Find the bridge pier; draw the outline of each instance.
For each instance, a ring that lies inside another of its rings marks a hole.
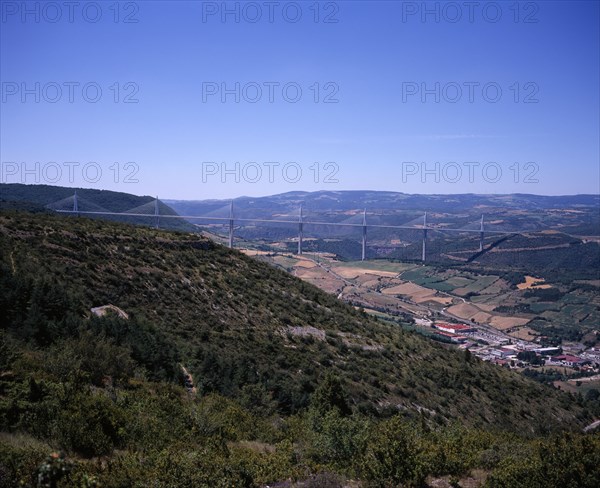
[[[233,248],[233,231],[234,227],[233,210],[233,201],[231,201],[230,206],[229,227],[228,246],[230,249]]]
[[[426,252],[427,232],[427,214],[425,211],[423,222],[423,230],[422,251],[422,262],[426,262]]]
[[[159,202],[158,195],[155,200],[154,217],[155,215],[155,228],[158,229],[159,229],[159,221],[160,217],[159,210]]]
[[[479,248],[479,252],[481,252],[483,251],[484,243],[484,218],[483,213],[481,217],[480,228],[480,237]]]
[[[298,255],[302,255],[303,234],[303,216],[302,205],[300,205],[299,216],[299,224],[298,245]]]
[[[362,246],[361,261],[364,261],[366,258],[367,235],[366,214],[366,209],[365,207],[363,214],[362,235]]]

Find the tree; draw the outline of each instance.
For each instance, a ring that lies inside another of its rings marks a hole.
[[[311,408],[316,414],[323,415],[332,410],[337,410],[341,416],[346,416],[350,414],[351,410],[348,404],[345,392],[339,378],[333,372],[328,372],[318,386],[311,398]]]
[[[586,400],[591,401],[597,401],[600,397],[600,392],[598,389],[592,388],[586,393]]]
[[[414,426],[407,424],[400,416],[396,416],[379,424],[368,440],[364,455],[359,468],[361,475],[375,486],[387,487],[396,486],[422,486],[428,472],[425,456],[425,447],[422,437]]]

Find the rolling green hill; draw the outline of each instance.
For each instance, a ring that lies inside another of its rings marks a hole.
[[[94,307],[113,303],[135,318],[158,329],[175,354],[174,361],[185,361],[203,389],[236,396],[246,384],[261,385],[271,392],[280,412],[293,413],[305,406],[323,370],[332,370],[346,380],[354,406],[366,409],[383,404],[416,412],[425,407],[442,420],[459,419],[478,425],[491,425],[534,431],[536,422],[552,412],[544,426],[578,425],[578,408],[564,409],[565,397],[488,364],[464,362],[463,354],[439,348],[398,329],[378,323],[310,285],[235,252],[190,235],[158,232],[81,219],[33,217],[26,218],[4,217],[1,222],[4,269],[10,272],[14,262],[14,277],[33,294],[39,279],[70,304],[65,313],[83,317]],[[50,343],[54,333],[61,335],[60,318],[52,331],[32,332],[41,341]],[[164,364],[165,378],[171,370]],[[505,396],[514,390],[514,398]],[[5,317],[9,323],[17,318]],[[513,416],[516,407],[521,414]]]
[[[0,427],[5,448],[0,449],[0,470],[26,478],[42,460],[40,453],[51,447],[64,449],[77,459],[72,479],[92,473],[109,486],[130,486],[126,480],[169,478],[155,486],[174,486],[167,480],[201,476],[180,486],[256,486],[260,482],[303,477],[324,469],[372,480],[418,479],[426,471],[395,475],[375,471],[380,450],[387,446],[388,427],[415,439],[415,464],[426,463],[427,446],[447,446],[436,436],[457,435],[453,442],[474,442],[461,448],[479,453],[487,442],[507,443],[514,432],[531,436],[580,428],[592,421],[591,404],[479,360],[376,320],[286,273],[192,234],[176,233],[96,220],[8,211],[0,213],[0,370]],[[89,309],[111,303],[129,316],[96,318]],[[479,464],[465,460],[460,468],[437,465],[426,473],[461,473]],[[99,455],[110,456],[111,470],[84,460]],[[186,381],[198,388],[187,395],[182,387]],[[53,469],[63,461],[58,457],[46,461]],[[453,431],[453,421],[464,426]],[[182,364],[194,380],[183,374]]]

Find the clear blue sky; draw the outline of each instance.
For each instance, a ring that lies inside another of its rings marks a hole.
[[[366,189],[424,193],[523,193],[556,194],[595,193],[600,192],[599,101],[599,2],[551,1],[527,2],[496,2],[484,12],[482,2],[470,12],[463,2],[320,2],[316,23],[314,2],[227,2],[227,8],[240,14],[222,12],[222,2],[121,2],[117,13],[112,0],[91,5],[83,1],[71,11],[61,2],[28,2],[29,13],[22,11],[21,3],[2,0],[0,77],[2,82],[0,156],[3,182],[35,181],[109,189],[181,199],[227,198],[242,195],[267,195],[285,191]],[[239,104],[231,92],[221,101],[221,84],[234,91],[239,82]],[[138,183],[125,182],[135,167]],[[98,102],[92,103],[97,85],[103,90]],[[298,86],[303,90],[299,100],[291,104]],[[77,162],[69,182],[68,162]],[[68,83],[73,81],[73,102],[69,101]],[[272,104],[266,83],[274,82]],[[139,103],[122,103],[128,94]],[[326,95],[338,103],[322,103]],[[422,87],[432,91],[422,99]],[[223,162],[232,173],[222,174]],[[206,90],[217,88],[219,92],[211,96]],[[472,102],[467,84],[473,83]]]

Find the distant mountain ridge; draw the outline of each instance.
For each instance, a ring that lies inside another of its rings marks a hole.
[[[337,210],[347,210],[365,207],[372,211],[390,208],[397,208],[400,204],[404,209],[430,211],[446,209],[449,203],[456,210],[476,207],[513,207],[546,209],[568,207],[600,207],[600,195],[587,194],[575,195],[551,196],[528,194],[434,194],[428,195],[397,192],[362,190],[349,190],[347,191],[321,191],[311,192],[295,191],[261,197],[242,196],[233,199],[235,207],[241,209],[251,205],[258,206],[269,206],[292,209],[301,203],[308,209],[321,210],[326,209],[331,210],[334,204]],[[228,199],[186,200],[168,199],[164,201],[176,208],[211,208],[230,204]]]
[[[426,211],[430,214],[429,223],[460,227],[479,219],[484,213],[487,221],[504,220],[503,230],[534,231],[553,229],[575,235],[587,236],[600,235],[600,195],[583,194],[579,195],[550,196],[527,194],[492,195],[476,194],[426,195],[382,191],[324,191],[310,192],[296,191],[262,197],[240,197],[233,199],[234,217],[240,219],[297,220],[301,205],[306,219],[336,222],[347,221],[366,209],[369,224],[404,225],[408,222],[420,220]],[[77,192],[80,211],[134,212],[153,216],[155,197],[105,190],[44,185],[0,184],[0,205],[5,208],[26,205],[56,209],[57,202],[66,210],[73,210],[72,196]],[[228,218],[231,200],[181,200],[167,199],[159,201],[159,213],[164,216],[171,215],[216,217],[223,219]],[[160,225],[175,230],[194,231],[196,221],[188,222],[182,219],[165,218]],[[147,217],[133,218],[128,216],[127,222],[149,224]],[[127,218],[115,216],[111,218],[122,221]]]
[[[525,194],[495,195],[469,194],[439,195],[426,195],[373,191],[334,191],[300,192],[295,191],[266,197],[241,197],[233,199],[234,217],[241,219],[297,220],[301,205],[306,220],[333,222],[362,222],[362,211],[366,209],[368,224],[389,225],[420,225],[427,211],[429,224],[457,228],[477,225],[483,214],[487,224],[496,225],[496,230],[522,232],[534,232],[546,230],[556,230],[573,235],[586,236],[600,235],[600,195],[582,195],[548,196]],[[227,218],[230,210],[230,200],[202,200],[198,201],[166,200],[169,205],[181,215]],[[488,225],[489,231],[494,228]]]
[[[553,196],[524,194],[494,195],[486,195],[469,193],[450,195],[425,195],[378,191],[331,191],[301,192],[297,191],[262,197],[250,197],[244,196],[228,200],[179,200],[169,199],[164,201],[183,215],[203,215],[229,206],[231,200],[239,216],[263,217],[268,214],[281,213],[296,215],[301,204],[307,212],[321,212],[346,211],[366,208],[368,212],[380,212],[388,210],[419,212],[462,212],[466,211],[493,212],[497,209],[509,209],[544,210],[570,208],[593,208],[600,209],[600,195],[575,195]]]
[[[107,219],[144,225],[152,224],[151,218],[154,213],[155,197],[147,196],[140,196],[129,193],[107,190],[84,188],[76,188],[46,185],[6,184],[2,183],[0,187],[0,208],[22,208],[26,206],[30,210],[73,210],[73,198],[76,192],[78,203],[78,210],[82,212],[98,212],[146,214],[150,217],[133,217],[108,215],[102,217]],[[182,219],[166,218],[161,221],[162,227],[174,230],[195,231],[194,226]],[[171,207],[159,200],[158,206],[160,215],[165,216],[173,216],[178,214]]]

